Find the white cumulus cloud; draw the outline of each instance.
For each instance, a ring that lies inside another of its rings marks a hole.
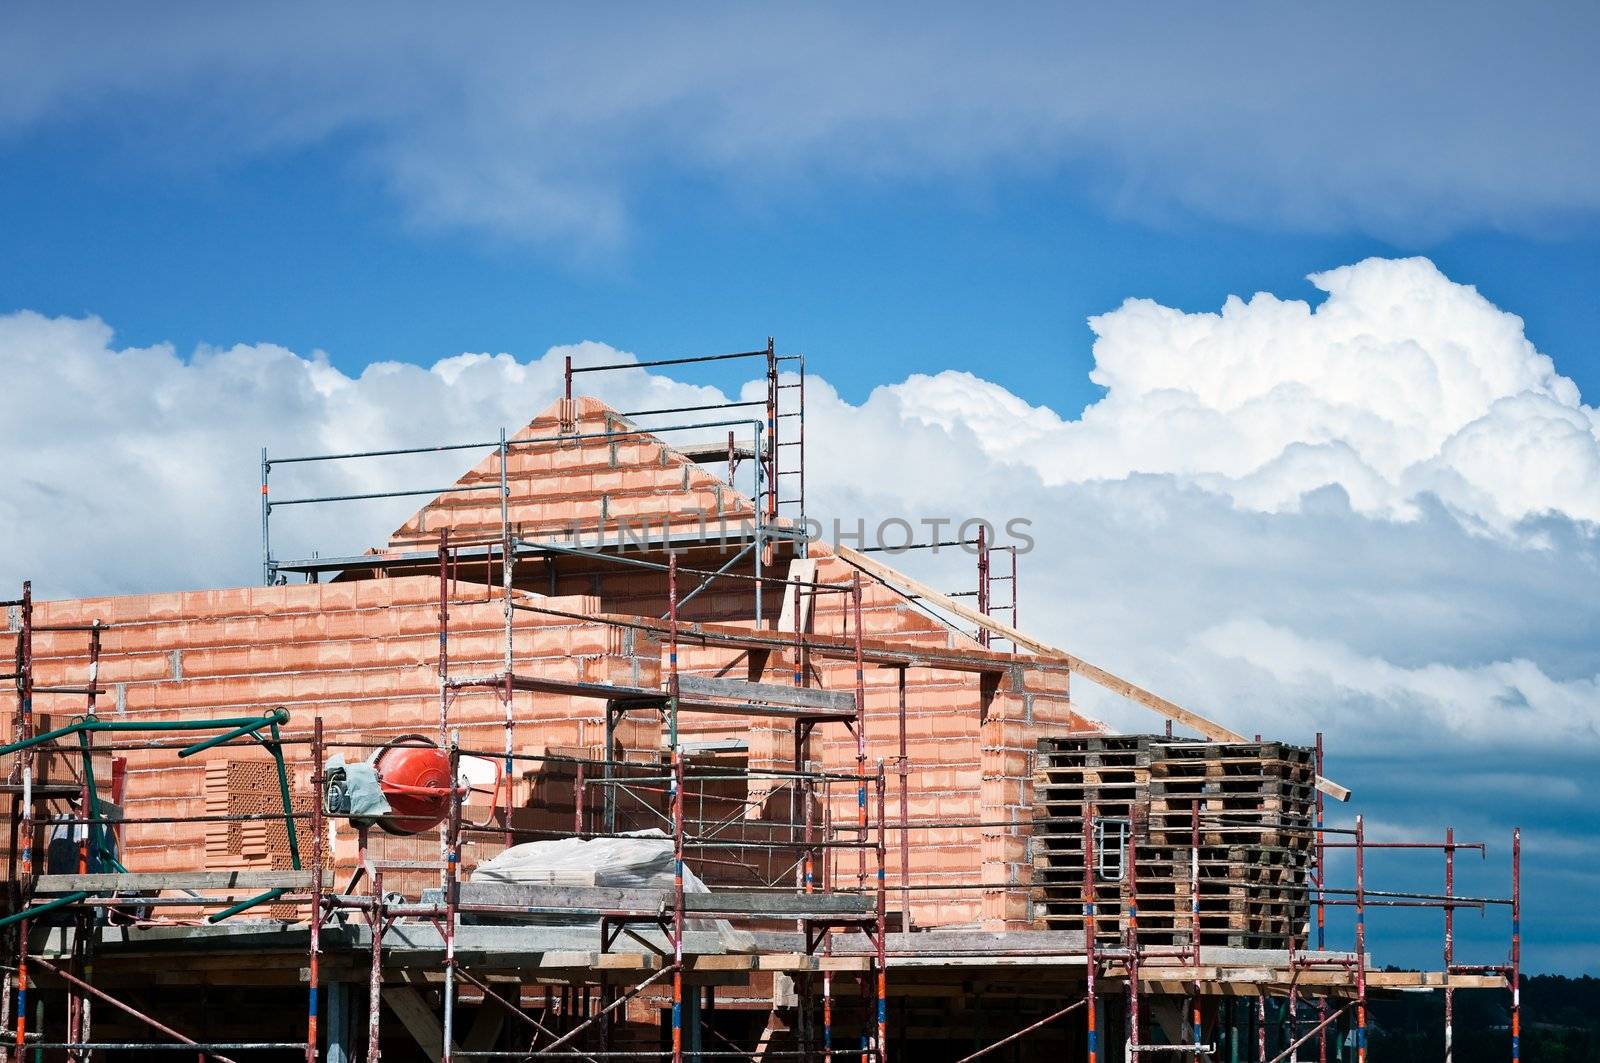
[[[1137,298],[1089,321],[1096,335],[1092,379],[1108,392],[1073,422],[963,373],[914,377],[894,389],[907,418],[971,432],[988,455],[1035,470],[1047,484],[1117,479],[1138,473],[1165,474],[1225,495],[1241,506],[1268,512],[1293,511],[1307,492],[1337,484],[1358,512],[1403,520],[1417,517],[1419,495],[1433,494],[1467,517],[1499,530],[1543,512],[1600,521],[1600,416],[1525,336],[1520,318],[1495,306],[1470,286],[1453,282],[1426,259],[1373,259],[1310,276],[1327,297],[1319,306],[1260,293],[1247,300],[1230,297],[1218,313],[1189,313]]]

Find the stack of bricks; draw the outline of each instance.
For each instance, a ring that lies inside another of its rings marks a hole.
[[[1314,775],[1311,750],[1275,743],[1214,743],[1141,736],[1041,741],[1035,783],[1035,872],[1041,888],[1040,928],[1081,929],[1084,881],[1083,808],[1087,799],[1098,821],[1094,891],[1100,917],[1097,939],[1110,946],[1121,940],[1121,914],[1129,900],[1125,850],[1128,829],[1134,832],[1140,939],[1146,945],[1186,944],[1191,932],[1194,807],[1200,804],[1199,899],[1201,944],[1282,949],[1303,936],[1308,910],[1306,884],[1310,855]]]

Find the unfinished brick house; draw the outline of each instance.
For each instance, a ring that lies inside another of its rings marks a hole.
[[[1236,994],[1335,1001],[1365,992],[1365,958],[1311,950],[1307,927],[1321,789],[1338,794],[1308,750],[1249,741],[942,594],[864,554],[811,540],[780,509],[778,443],[676,446],[594,399],[571,397],[542,412],[365,555],[268,563],[266,586],[12,604],[19,698],[5,717],[13,839],[8,856],[19,974],[7,984],[7,1021],[18,1045],[52,1044],[77,1057],[135,1042],[272,1045],[286,1059],[554,1054],[817,1055],[849,1045],[886,1059],[891,1041],[929,1058],[952,1058],[1041,1018],[1027,1051],[1099,1059],[1094,1026],[1060,1005],[1097,993],[1087,971],[1149,987],[1155,1016],[1170,1039],[1257,1021]],[[559,881],[513,887],[473,883],[474,869],[516,842],[608,838],[654,827],[714,899]],[[359,762],[386,745],[427,741],[450,753],[443,822],[400,834],[364,829],[324,807],[328,756]],[[1115,736],[1072,709],[1073,673],[1133,698],[1210,741]],[[694,921],[714,917],[749,929],[736,947]],[[562,908],[592,919],[590,927],[554,926],[540,916]],[[766,466],[753,492],[733,486],[741,463]],[[149,989],[164,984],[193,991],[158,1003]],[[1143,926],[1118,917],[1134,901],[1148,914]],[[182,724],[204,734],[133,729]],[[139,1006],[106,1004],[108,988]],[[114,727],[70,730],[85,717]]]

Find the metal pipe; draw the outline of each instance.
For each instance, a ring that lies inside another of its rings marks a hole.
[[[361,852],[361,865],[370,869],[372,904],[368,917],[371,934],[368,995],[368,1050],[366,1063],[378,1063],[381,1058],[381,1030],[382,942],[384,930],[384,904],[382,883],[383,867],[369,865],[367,859],[367,828],[363,827],[359,829],[359,844]]]
[[[1193,1044],[1197,1057],[1202,1044],[1201,1001],[1201,986],[1198,971],[1201,963],[1200,886],[1199,854],[1200,846],[1200,802],[1197,798],[1192,805],[1191,828],[1190,883],[1190,943],[1196,974],[1192,1007],[1192,1034]]]
[[[764,614],[764,567],[768,561],[768,553],[771,547],[765,533],[771,522],[762,520],[761,494],[764,464],[759,458],[762,447],[761,425],[758,421],[755,426],[752,450],[758,457],[752,464],[754,484],[753,504],[755,508],[752,524],[754,547],[753,560],[754,576],[756,580],[754,598],[754,618],[757,628],[761,627]]]
[[[1444,995],[1444,1063],[1453,1063],[1453,1016],[1454,990],[1447,980]],[[1443,954],[1444,969],[1448,974],[1454,962],[1453,936],[1454,926],[1454,905],[1444,907],[1444,931]],[[1454,891],[1454,829],[1450,826],[1445,833],[1445,894],[1448,898]]]
[[[1325,908],[1323,902],[1323,892],[1326,886],[1325,842],[1324,835],[1324,796],[1320,788],[1314,788],[1315,808],[1314,816],[1315,880],[1317,888],[1315,906],[1316,941],[1318,951],[1325,949]],[[1319,1023],[1316,1029],[1318,1040],[1318,1063],[1327,1063],[1327,1032],[1330,1019],[1328,1013],[1326,995],[1318,995],[1318,1011]],[[1320,731],[1315,734],[1314,754],[1315,774],[1317,778],[1325,778],[1324,763],[1324,733]]]
[[[674,846],[673,909],[671,931],[673,953],[672,1008],[672,1063],[683,1063],[683,984],[684,862],[683,767],[678,715],[680,690],[678,652],[678,609],[676,551],[669,553],[668,593],[669,597],[669,738],[673,776],[671,787],[671,812]]]
[[[886,770],[880,758],[876,780],[877,812],[878,826],[876,852],[877,865],[876,918],[876,947],[877,1025],[876,1052],[878,1063],[887,1063],[888,1057],[887,1051],[886,908],[886,834],[885,830],[886,808]]]
[[[956,1063],[970,1063],[1003,1047],[1073,1012],[1087,1003],[1088,998],[1086,997],[1021,1029],[1010,1035],[962,1058]]]
[[[322,816],[323,806],[322,792],[324,784],[322,755],[323,721],[319,715],[313,721],[310,794],[312,837],[311,882],[311,902],[309,915],[308,970],[308,1011],[306,1063],[317,1063],[319,1042],[320,940],[324,824]]]
[[[906,689],[907,669],[901,666],[897,671],[898,714],[898,757],[900,836],[900,883],[902,895],[902,917],[903,931],[911,930],[909,818],[909,768]]]
[[[526,437],[509,441],[512,447],[532,446],[549,443],[563,443],[592,439],[610,439],[622,436],[652,435],[670,431],[759,424],[754,418],[701,422],[652,427],[648,429],[612,430],[604,432]],[[381,450],[306,455],[273,459],[272,465],[329,461],[490,448],[497,446],[496,440]],[[454,491],[460,488],[453,487],[446,490]],[[577,368],[574,372],[585,371]]]
[[[504,684],[502,692],[504,719],[504,751],[503,772],[506,783],[506,806],[504,812],[504,843],[508,848],[514,843],[511,832],[515,785],[512,769],[515,727],[513,678],[514,658],[514,612],[512,599],[515,561],[514,540],[509,519],[509,501],[508,444],[506,430],[501,427],[498,452],[502,546],[502,562],[501,569],[503,604],[504,642],[503,658]]]
[[[1123,890],[1125,897],[1122,939],[1126,955],[1127,985],[1127,1029],[1126,1054],[1131,1058],[1138,1050],[1140,1045],[1138,912],[1137,905],[1137,866],[1135,837],[1137,826],[1136,817],[1130,821],[1124,856],[1125,861]]]
[[[754,578],[728,572],[748,553],[758,545],[753,541],[744,546],[731,558],[715,571],[706,574],[706,578],[692,590],[682,598],[680,605],[685,604],[710,586],[713,581],[720,577],[731,575],[735,578]],[[681,570],[688,573],[694,570]]]
[[[34,917],[54,911],[75,903],[89,896],[87,891],[76,891],[0,918],[0,928],[4,928],[20,922],[24,923]],[[26,971],[25,963],[19,961],[19,970]],[[19,1010],[19,1024],[23,1015]],[[22,947],[26,952],[26,944]]]
[[[335,502],[384,499],[391,498],[451,494],[466,491],[493,490],[496,485],[488,484],[455,484],[447,487],[352,494],[331,496],[311,496],[278,500],[272,504],[277,507]]]
[[[452,784],[449,809],[446,821],[446,848],[444,892],[446,908],[443,927],[445,953],[444,960],[443,1011],[443,1039],[441,1063],[450,1063],[454,1047],[454,1020],[457,968],[456,945],[457,910],[459,902],[459,829],[461,818],[462,788]],[[460,779],[460,760],[457,740],[452,737],[447,748],[452,781]]]
[[[1512,861],[1512,931],[1510,961],[1510,977],[1512,998],[1511,1015],[1511,1055],[1512,1063],[1520,1062],[1520,966],[1521,944],[1521,837],[1520,826],[1513,830]]]
[[[987,526],[980,522],[977,537],[977,573],[978,577],[977,596],[977,611],[986,616],[990,613],[990,569],[989,546],[987,540]],[[979,644],[986,649],[990,648],[991,634],[987,628],[979,628]]]
[[[252,735],[257,731],[270,725],[288,723],[289,713],[280,705],[266,717],[242,725],[225,733],[205,739],[200,742],[182,749],[176,754],[181,758],[185,758],[247,735]]]
[[[171,1051],[190,1048],[219,1059],[226,1059],[217,1052],[249,1050],[278,1051],[288,1050],[303,1051],[305,1044],[298,1042],[248,1042],[202,1043],[181,1042],[172,1044],[137,1042],[45,1042],[32,1041],[29,1045],[37,1057],[43,1050],[65,1050],[121,1052],[132,1051]]]
[[[858,780],[858,793],[857,840],[865,840],[867,829],[867,793],[866,770],[867,758],[863,647],[862,636],[862,584],[860,570],[853,570],[852,575],[853,637],[855,653],[855,688],[856,710],[855,731]],[[858,855],[858,889],[864,889],[866,874],[866,856],[864,848]]]
[[[274,722],[272,718],[238,717],[209,720],[142,721],[109,721],[98,718],[80,720],[42,734],[26,736],[0,747],[0,755],[6,755],[34,747],[81,731],[128,732],[204,730],[220,727],[236,727],[254,723],[269,724]],[[32,716],[31,712],[32,688],[30,684],[27,711],[27,721],[31,728]],[[137,748],[162,748],[158,747],[132,747]]]
[[[1083,840],[1082,845],[1084,857],[1083,885],[1087,1015],[1087,1063],[1099,1063],[1100,1056],[1098,1039],[1096,986],[1097,968],[1095,937],[1096,933],[1094,869],[1094,809],[1090,799],[1085,797],[1083,803]]]
[[[796,444],[799,454],[797,470],[799,505],[799,526],[803,529],[807,527],[806,513],[805,466],[805,385],[806,373],[804,356],[800,354],[798,384],[799,415]],[[801,540],[801,557],[809,557],[809,541]]]
[[[1356,911],[1355,940],[1356,950],[1357,1007],[1356,1054],[1357,1063],[1366,1063],[1366,983],[1365,944],[1365,878],[1364,817],[1358,814],[1356,818],[1356,896],[1355,903]]]
[[[207,917],[207,922],[216,923],[254,907],[281,898],[291,892],[286,888],[274,888],[248,899],[241,901]]]
[[[449,545],[450,529],[446,527],[440,529],[438,552],[439,582],[438,609],[438,655],[437,666],[439,713],[437,744],[442,748],[448,743],[449,687],[449,625],[450,565],[451,557]],[[450,845],[450,826],[445,820],[439,826],[440,870],[440,888],[447,888],[447,867]],[[452,793],[458,780],[453,768],[452,773]]]
[[[1347,1004],[1331,1014],[1321,1017],[1316,1027],[1294,1041],[1267,1063],[1280,1063],[1314,1035],[1325,1040],[1327,1026],[1350,1009],[1351,1004]]]
[[[670,408],[638,410],[621,412],[620,416],[632,418],[639,416],[659,415],[673,413],[697,412],[722,409],[747,408],[759,407],[766,404],[760,400],[750,400],[721,403],[716,403]]]
[[[713,355],[691,356],[665,359],[644,360],[627,363],[621,363],[576,367],[571,370],[572,374],[602,371],[643,368],[757,357],[765,356],[768,352],[764,350],[752,351]]]
[[[270,469],[267,447],[263,446],[261,450],[260,511],[260,518],[263,584],[269,586],[273,583],[273,575],[270,548],[270,518],[271,504],[268,491],[268,480]]]

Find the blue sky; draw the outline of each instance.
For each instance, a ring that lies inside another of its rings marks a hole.
[[[1137,295],[1189,310],[1215,310],[1231,292],[1316,298],[1305,274],[1371,256],[1421,254],[1527,320],[1529,337],[1588,393],[1600,389],[1594,335],[1600,323],[1600,229],[1588,218],[1560,234],[1470,230],[1418,241],[1346,231],[1309,232],[1183,216],[1157,222],[1120,216],[1085,194],[1075,173],[864,188],[839,179],[778,203],[730,203],[724,190],[672,175],[647,187],[636,238],[626,250],[583,261],[555,249],[408,224],[391,196],[353,172],[346,147],[331,143],[216,168],[145,159],[108,144],[100,121],[89,119],[0,140],[0,232],[5,235],[0,284],[13,308],[105,317],[128,345],[172,342],[179,348],[261,341],[326,352],[334,364],[352,372],[378,358],[426,363],[459,350],[527,352],[553,343],[597,339],[643,353],[742,349],[772,333],[787,349],[807,351],[850,398],[911,372],[967,369],[1030,399],[1072,414],[1100,393],[1087,380],[1092,337],[1085,320]]]
[[[1433,836],[1447,821],[1491,841],[1528,826],[1530,967],[1600,973],[1600,921],[1576,913],[1600,869],[1600,829],[1583,783],[1600,765],[1596,523],[1600,521],[1600,299],[1600,154],[1594,8],[1545,5],[1506,21],[1493,4],[1344,5],[1337,12],[1248,3],[1208,10],[885,8],[631,10],[627,32],[581,13],[489,4],[447,17],[420,7],[281,5],[264,14],[188,4],[137,12],[109,4],[67,21],[40,7],[0,13],[0,365],[5,365],[0,514],[17,535],[1,576],[38,578],[47,595],[125,592],[248,581],[253,568],[256,449],[349,449],[467,437],[524,420],[553,397],[560,360],[744,350],[769,336],[811,358],[817,506],[843,516],[940,513],[967,507],[1034,519],[1044,549],[1029,557],[1027,615],[1037,632],[1244,730],[1304,741],[1322,727],[1371,818],[1394,836]],[[725,366],[607,383],[622,408],[749,385]],[[378,507],[350,521],[307,525],[304,548],[362,547],[403,516]],[[1436,946],[1405,932],[1379,958],[1428,964]],[[1085,702],[1123,727],[1155,725],[1085,691]],[[1493,922],[1463,929],[1478,948],[1498,949]],[[152,552],[135,570],[117,560],[140,543]]]

